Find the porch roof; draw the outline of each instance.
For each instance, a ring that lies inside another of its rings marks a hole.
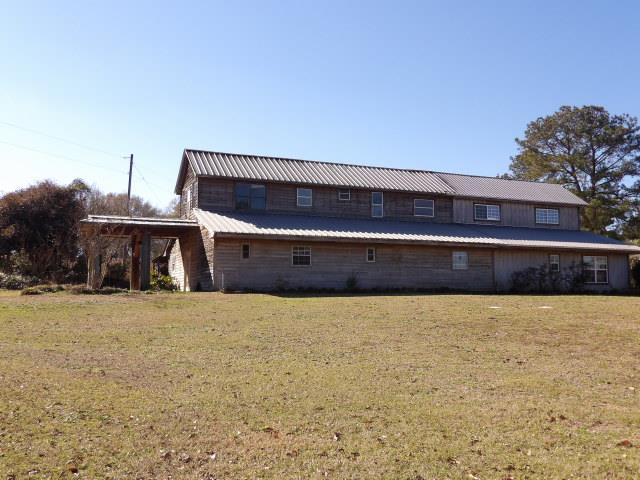
[[[197,220],[175,218],[114,216],[106,215],[89,215],[87,218],[81,221],[81,228],[85,230],[98,228],[102,234],[114,236],[126,236],[136,231],[147,231],[153,236],[167,238],[174,238],[190,230],[199,228]]]

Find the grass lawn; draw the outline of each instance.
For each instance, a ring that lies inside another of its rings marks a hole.
[[[640,472],[640,298],[618,297],[428,295],[283,297],[264,295],[185,294],[78,296],[61,293],[30,297],[0,291],[0,478],[90,478],[257,479],[358,478],[418,479],[639,478]]]

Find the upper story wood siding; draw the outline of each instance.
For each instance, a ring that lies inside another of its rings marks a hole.
[[[262,182],[266,187],[266,212],[277,213],[345,217],[371,217],[371,191],[359,189],[350,189],[350,201],[339,200],[338,193],[340,189],[332,187],[269,183]],[[384,192],[384,218],[418,221],[448,223],[453,221],[453,203],[452,198],[434,195],[425,195],[397,192]],[[224,212],[235,210],[234,190],[236,181],[203,177],[199,179],[197,206],[203,210]],[[414,199],[434,199],[434,217],[414,216]],[[302,207],[297,205],[297,187],[312,188],[312,207]]]
[[[453,200],[453,220],[455,223],[478,224],[485,224],[520,227],[548,228],[570,230],[580,230],[580,216],[579,207],[556,206],[542,205],[526,203],[489,200],[461,199],[457,198]],[[500,206],[500,221],[484,220],[476,220],[474,216],[474,204],[487,204]],[[557,225],[536,223],[536,208],[553,208],[559,210],[559,224]]]

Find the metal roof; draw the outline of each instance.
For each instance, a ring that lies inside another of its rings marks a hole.
[[[221,214],[195,209],[196,219],[207,229],[211,236],[248,236],[279,239],[290,238],[313,240],[343,240],[460,245],[469,245],[502,248],[531,248],[614,251],[632,253],[640,253],[640,247],[624,243],[588,232],[581,231],[482,225],[450,224],[339,218],[270,214]]]
[[[437,174],[445,181],[452,186],[458,196],[477,198],[481,197],[502,200],[512,200],[543,203],[554,203],[558,204],[582,206],[587,203],[559,184],[502,179],[498,178],[446,173]]]
[[[250,180],[269,181],[342,187],[389,190],[412,191],[424,193],[453,194],[454,190],[436,174],[427,171],[394,169],[390,168],[355,165],[271,157],[191,150],[185,150],[184,156],[197,176],[207,176],[237,178]]]
[[[174,227],[190,227],[198,225],[197,221],[192,219],[172,218],[146,217],[133,217],[125,216],[103,215],[88,215],[87,219],[82,220],[81,223],[86,224],[109,225],[130,225],[142,227],[149,226]]]
[[[489,199],[561,204],[578,206],[587,204],[560,185],[536,182],[516,181],[497,178],[435,172],[429,171],[368,166],[230,153],[185,149],[176,186],[175,193],[180,195],[187,167],[190,166],[195,175],[239,179],[329,186],[414,192]]]

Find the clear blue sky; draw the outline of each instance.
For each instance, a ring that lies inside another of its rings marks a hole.
[[[56,2],[0,1],[0,120],[117,154],[109,156],[0,123],[0,191],[9,191],[47,177],[65,183],[78,176],[108,191],[126,191],[127,160],[117,157],[132,152],[146,183],[136,175],[133,191],[164,207],[171,198],[181,152],[186,147],[342,162],[494,175],[506,171],[518,137],[529,121],[554,111],[561,105],[599,104],[613,112],[640,115],[640,29],[640,1],[593,1],[411,2],[300,1],[188,2]]]

